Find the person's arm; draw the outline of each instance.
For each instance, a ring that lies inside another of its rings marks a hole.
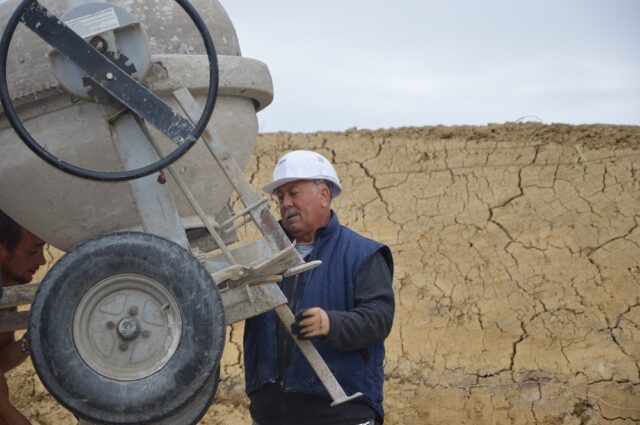
[[[355,307],[348,311],[326,311],[317,307],[307,309],[296,316],[297,321],[292,327],[292,331],[296,334],[301,334],[305,338],[325,336],[322,342],[334,348],[344,351],[358,350],[386,338],[391,330],[395,308],[395,303],[392,285],[392,277],[384,257],[378,252],[369,261],[356,278],[355,287]]]
[[[8,386],[4,375],[4,371],[0,369],[0,425],[30,425],[30,423],[25,416],[20,413],[10,402]]]
[[[19,341],[13,340],[13,334],[11,337],[11,341],[7,343],[7,344],[0,348],[0,368],[5,371],[8,371],[16,367],[26,360],[28,354],[22,352]]]

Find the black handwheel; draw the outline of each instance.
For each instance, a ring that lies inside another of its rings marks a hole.
[[[190,17],[200,33],[207,53],[210,68],[209,89],[204,109],[199,121],[195,126],[185,118],[174,112],[172,108],[134,79],[129,74],[70,29],[35,0],[23,0],[8,21],[0,42],[0,100],[7,118],[18,135],[31,150],[51,165],[74,176],[99,181],[123,181],[139,178],[163,169],[184,155],[195,143],[205,129],[213,112],[217,96],[218,84],[218,66],[216,52],[212,39],[202,18],[187,0],[175,0]],[[118,172],[103,172],[85,169],[66,162],[52,154],[28,133],[17,114],[10,97],[7,82],[6,67],[9,46],[16,28],[21,21],[52,47],[74,62],[78,66],[95,82],[111,95],[177,143],[178,147],[158,161],[137,169]]]
[[[185,249],[170,241],[150,234],[127,232],[102,236],[73,248],[58,261],[44,279],[31,307],[29,334],[34,367],[44,385],[59,402],[82,418],[103,424],[130,424],[162,421],[178,414],[187,407],[206,403],[217,386],[217,373],[225,338],[224,308],[215,284],[203,265]]]

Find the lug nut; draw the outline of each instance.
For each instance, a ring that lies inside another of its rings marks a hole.
[[[119,347],[121,351],[126,351],[128,348],[128,344],[125,342],[119,344]]]
[[[137,306],[134,306],[129,309],[129,313],[131,316],[135,316],[137,315],[139,311]]]
[[[149,337],[151,332],[148,330],[144,330],[141,332],[141,336],[144,338],[148,338]]]
[[[106,324],[107,329],[111,329],[111,330],[115,328],[116,326],[114,322],[112,321],[108,321]]]
[[[127,341],[135,339],[139,334],[140,330],[140,326],[138,322],[135,318],[131,317],[126,317],[121,319],[117,326],[117,330],[118,334],[123,340]]]

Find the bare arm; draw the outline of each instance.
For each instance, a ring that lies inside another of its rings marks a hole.
[[[0,425],[30,425],[30,422],[10,403],[8,386],[2,370],[0,370]]]
[[[28,356],[28,354],[21,352],[19,341],[15,341],[12,333],[8,334],[2,334],[5,338],[6,343],[0,346],[0,368],[4,371],[8,371],[16,367],[20,364],[25,361]]]

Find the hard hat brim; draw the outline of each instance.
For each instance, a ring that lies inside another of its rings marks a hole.
[[[264,186],[263,186],[262,190],[267,193],[272,194],[273,194],[276,189],[281,186],[285,184],[293,181],[304,180],[315,180],[313,179],[308,179],[296,177],[293,177],[289,178],[282,178],[274,181]]]
[[[295,177],[291,177],[278,179],[264,186],[263,186],[262,190],[267,193],[273,194],[276,189],[281,186],[287,183],[294,181],[304,181],[325,180],[329,180],[325,177],[321,176],[306,178]],[[341,187],[333,182],[332,191],[332,197],[335,198],[341,194]]]

